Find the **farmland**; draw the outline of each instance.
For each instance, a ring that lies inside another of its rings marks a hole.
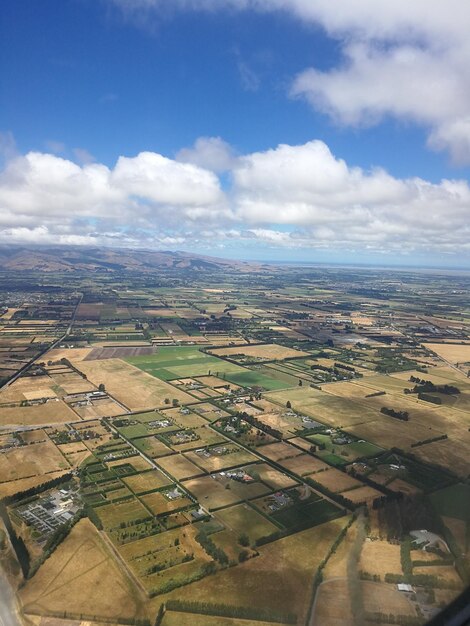
[[[27,621],[74,619],[98,624],[123,619],[136,626],[154,625],[159,608],[172,599],[184,604],[166,605],[161,626],[190,624],[234,626],[288,623],[304,626],[311,607],[315,624],[378,623],[377,612],[393,612],[403,621],[436,611],[441,598],[447,601],[470,581],[469,533],[470,383],[467,376],[470,314],[455,321],[466,286],[464,278],[406,272],[261,266],[255,273],[173,269],[158,275],[100,273],[86,275],[56,276],[60,297],[53,307],[46,295],[33,291],[23,297],[6,295],[8,312],[0,317],[0,373],[6,381],[22,362],[25,374],[0,388],[0,489],[15,551],[8,558],[17,563],[15,584]],[[446,551],[444,557],[413,544],[411,532],[427,530]],[[419,605],[397,590],[395,581],[409,576]],[[71,516],[58,503],[59,497],[73,507]],[[440,306],[438,317],[428,313],[432,306]]]

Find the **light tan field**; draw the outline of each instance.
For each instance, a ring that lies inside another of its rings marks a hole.
[[[106,462],[106,467],[110,468],[125,464],[131,464],[136,471],[145,471],[150,469],[151,467],[150,463],[139,455],[137,456],[127,457],[123,459],[118,459],[111,461]]]
[[[150,471],[146,471],[139,474],[123,477],[123,481],[134,493],[139,494],[146,493],[164,486],[171,484],[171,481],[161,472],[157,470],[152,470]]]
[[[377,419],[378,415],[377,411],[369,408],[363,405],[344,398],[338,397],[331,394],[308,387],[304,386],[290,389],[266,393],[266,398],[271,398],[285,406],[287,401],[291,402],[292,408],[296,411],[303,413],[323,423],[337,427],[342,426],[350,426],[355,424],[368,422]]]
[[[308,454],[302,454],[302,455],[280,461],[279,464],[286,468],[288,470],[300,476],[309,475],[322,470],[327,470],[331,467],[319,459]]]
[[[256,620],[256,621],[241,619],[202,615],[181,612],[167,611],[163,620],[161,626],[279,626],[271,622],[268,622]]]
[[[184,487],[197,498],[204,507],[210,510],[237,503],[242,499],[232,489],[225,489],[221,482],[215,480],[209,476],[199,477],[184,482]]]
[[[356,489],[352,489],[341,493],[341,495],[349,500],[354,503],[361,503],[366,502],[375,498],[383,495],[382,493],[369,486],[364,486]]]
[[[442,343],[425,343],[423,346],[439,355],[443,359],[452,363],[463,363],[470,362],[470,344],[460,345],[462,344]]]
[[[400,544],[394,545],[387,542],[379,540],[375,541],[366,540],[363,545],[362,551],[359,564],[359,569],[372,575],[377,574],[384,580],[385,574],[389,573],[402,575],[402,571],[400,553]]]
[[[0,403],[4,404],[13,402],[18,403],[26,399],[32,399],[44,397],[54,397],[57,395],[52,389],[55,383],[53,379],[49,376],[39,376],[35,377],[27,377],[19,378],[7,387],[0,390]],[[44,392],[44,395],[39,395],[40,391]],[[27,398],[27,394],[31,394],[31,397]]]
[[[0,410],[0,426],[21,426],[25,425],[29,426],[72,422],[77,420],[77,415],[61,400],[59,401],[50,401],[44,404],[31,406],[2,407]]]
[[[296,447],[284,442],[276,443],[265,445],[259,448],[258,452],[269,459],[277,462],[280,460],[298,456],[303,452]]]
[[[362,483],[349,475],[334,468],[328,469],[312,476],[312,479],[325,487],[335,493],[343,492],[344,490],[353,488],[354,487],[360,487]],[[345,494],[345,497],[349,497],[349,494]]]
[[[184,497],[174,500],[168,500],[159,492],[155,492],[141,496],[141,500],[150,511],[155,515],[165,513],[179,509],[190,504],[192,502],[188,498]]]
[[[202,470],[189,460],[185,458],[182,454],[178,454],[158,459],[158,464],[171,475],[178,480],[189,478],[203,474]]]
[[[263,609],[269,608],[284,612],[288,611],[298,613],[299,623],[303,623],[310,599],[312,579],[321,560],[346,522],[344,517],[277,541],[259,548],[260,556],[252,559],[236,567],[227,569],[214,576],[210,576],[185,588],[184,597],[189,601],[214,602],[215,597],[219,603],[244,606],[257,606]],[[167,598],[181,598],[181,590],[177,589],[154,600],[156,607]]]
[[[76,524],[68,536],[20,591],[20,596],[25,613],[31,612],[42,615],[57,615],[65,611],[72,617],[81,615],[94,616],[96,620],[113,618],[142,618],[147,616],[145,609],[145,597],[136,587],[123,569],[122,565],[118,565],[110,548],[103,542],[94,526],[86,518]]]
[[[48,441],[47,442],[37,443],[13,449],[0,455],[0,481],[5,482],[38,475],[42,475],[52,472],[69,469],[69,464],[52,442]]]
[[[236,347],[222,348],[209,351],[216,356],[229,356],[239,354],[243,354],[248,357],[270,360],[283,360],[296,357],[306,357],[310,355],[305,352],[282,346],[275,344],[264,344],[260,345],[246,345],[242,347]]]
[[[266,463],[259,464],[256,464],[255,469],[261,480],[273,489],[284,489],[299,484],[294,479],[274,468]]]
[[[317,591],[314,617],[312,623],[316,626],[354,626],[354,621],[352,616],[348,582],[345,578],[333,580],[327,580],[321,584]]]
[[[61,470],[62,471],[52,472],[46,475],[41,475],[0,483],[0,498],[18,493],[40,485],[53,479],[61,476],[67,471]]]
[[[109,393],[125,406],[132,410],[142,410],[157,407],[166,407],[164,400],[176,398],[183,404],[194,402],[194,398],[177,388],[119,359],[106,359],[102,360],[75,362],[76,367],[85,373],[88,379],[98,386],[103,382]]]
[[[369,581],[362,581],[361,584],[363,595],[365,611],[369,613],[379,612],[388,614],[416,616],[416,611],[411,602],[407,599],[406,595],[398,591],[396,585],[381,583],[377,583]]]
[[[51,350],[44,355],[43,358],[46,363],[49,361],[60,361],[63,357],[71,361],[80,361],[84,359],[91,352],[91,348],[56,348]]]
[[[453,566],[437,566],[421,566],[413,568],[413,574],[425,574],[435,576],[444,581],[453,582],[464,587],[464,584],[457,573]]]

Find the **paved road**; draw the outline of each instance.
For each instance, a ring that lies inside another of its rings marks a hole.
[[[22,625],[17,612],[15,603],[14,594],[3,572],[0,571],[0,626],[22,626]]]

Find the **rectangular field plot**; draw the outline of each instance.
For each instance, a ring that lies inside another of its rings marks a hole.
[[[185,377],[189,377],[223,373],[234,372],[243,369],[238,366],[201,352],[197,347],[160,347],[154,355],[141,356],[125,359],[130,363],[154,376],[163,380],[170,380]]]
[[[194,495],[205,508],[212,510],[240,502],[243,498],[231,489],[226,489],[223,481],[217,479],[210,476],[206,476],[193,479],[184,482],[184,487]]]
[[[103,383],[109,393],[125,406],[133,411],[165,406],[165,399],[176,399],[182,404],[193,401],[192,397],[167,383],[156,378],[120,359],[108,359],[100,361],[83,361],[74,363],[78,369],[85,373],[90,381],[97,385]]]
[[[324,470],[329,469],[330,466],[319,459],[309,454],[302,454],[300,455],[279,461],[279,464],[283,467],[299,476],[305,476]]]
[[[151,470],[135,475],[124,477],[122,480],[134,493],[139,494],[147,493],[154,490],[171,484],[171,481],[162,473],[157,470]]]
[[[152,458],[156,458],[167,455],[173,453],[172,449],[160,440],[154,436],[150,436],[148,437],[134,439],[132,443],[137,448],[141,451],[148,456]]]
[[[331,394],[308,387],[304,386],[289,390],[274,392],[267,394],[267,398],[278,402],[285,406],[287,401],[291,401],[292,409],[330,426],[339,427],[349,426],[355,424],[368,422],[377,419],[380,414],[377,410],[371,409],[358,403],[335,396]]]
[[[338,493],[348,489],[351,489],[355,487],[360,487],[364,484],[345,473],[333,468],[329,469],[312,476],[312,480],[325,487],[330,491],[334,493]]]
[[[256,541],[258,539],[274,533],[278,528],[248,504],[242,504],[221,510],[216,513],[216,518],[222,521],[224,525],[239,535],[244,534],[248,535],[250,542]]]
[[[186,458],[196,465],[209,473],[219,471],[255,461],[257,457],[232,443],[228,443],[185,453]]]
[[[185,479],[204,474],[204,471],[193,463],[182,454],[176,454],[159,459],[158,464],[167,472],[177,480]]]
[[[276,442],[278,443],[269,444],[259,449],[259,453],[271,460],[277,462],[281,460],[301,455],[302,451],[296,447],[284,442]]]
[[[443,515],[470,522],[470,486],[466,484],[457,484],[434,493],[430,496],[432,503],[438,512]]]
[[[357,504],[367,502],[383,495],[382,493],[372,487],[368,486],[364,486],[352,489],[342,492],[341,495],[346,498],[351,502]]]
[[[47,473],[62,470],[68,470],[70,466],[66,459],[52,442],[49,441],[45,442],[33,444],[9,450],[0,455],[0,482],[5,482],[38,475],[42,476]]]
[[[150,519],[151,515],[147,509],[135,498],[132,500],[117,504],[113,504],[97,507],[96,506],[95,511],[102,523],[105,529],[119,528],[120,524],[130,522],[135,523],[140,520]]]
[[[154,515],[161,515],[187,507],[191,504],[191,500],[185,496],[182,490],[173,485],[171,489],[165,490],[162,492],[156,492],[141,496],[140,499],[152,513]],[[168,493],[168,496],[163,495],[163,493]]]
[[[276,469],[267,463],[261,463],[251,466],[253,470],[245,468],[251,475],[255,476],[254,471],[259,478],[259,479],[267,485],[273,490],[284,489],[291,487],[297,484],[296,480]]]
[[[226,356],[239,362],[260,360],[261,361],[282,360],[290,358],[310,356],[309,354],[301,351],[275,344],[260,344],[258,345],[248,345],[211,350],[211,354],[218,356]]]
[[[328,501],[324,500],[321,496],[313,493],[308,488],[301,487],[275,493],[252,502],[257,508],[265,514],[270,516],[273,520],[287,529],[302,528],[319,524],[339,516],[341,512],[337,507]]]

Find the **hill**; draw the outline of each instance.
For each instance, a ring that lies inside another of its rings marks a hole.
[[[48,272],[105,271],[109,272],[129,271],[150,272],[164,270],[186,270],[213,271],[242,268],[246,271],[252,270],[256,266],[246,262],[227,260],[184,252],[102,248],[96,247],[62,246],[0,246],[0,271],[39,271]]]

